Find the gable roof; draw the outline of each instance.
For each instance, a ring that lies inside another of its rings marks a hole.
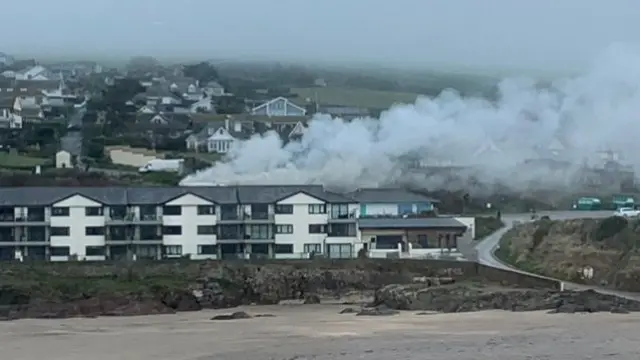
[[[252,113],[253,112],[258,110],[269,106],[270,105],[280,101],[284,101],[285,102],[285,106],[291,106],[302,111],[304,113],[306,113],[306,109],[293,103],[293,102],[288,99],[284,97],[277,97],[266,102],[251,109]]]
[[[243,185],[241,186],[187,186],[165,187],[122,187],[118,186],[110,187],[0,187],[0,206],[49,206],[54,203],[75,195],[79,195],[100,203],[113,206],[122,205],[160,205],[186,194],[191,194],[218,204],[238,204],[273,203],[299,193],[303,193],[326,202],[335,203],[351,203],[358,202],[358,197],[363,202],[386,202],[391,203],[424,201],[428,198],[399,189],[369,189],[357,191],[358,195],[350,194],[340,194],[326,190],[320,185]],[[376,193],[384,193],[384,195],[372,195]],[[430,202],[437,202],[431,198]]]

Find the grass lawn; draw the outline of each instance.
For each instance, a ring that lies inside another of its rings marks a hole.
[[[37,165],[43,165],[51,160],[47,159],[34,157],[12,153],[0,152],[0,168],[19,168],[34,167]]]
[[[297,94],[301,100],[308,98],[317,100],[319,104],[339,105],[360,107],[365,108],[388,108],[395,103],[414,103],[419,94],[387,91],[380,91],[352,88],[329,87],[319,88],[292,88],[291,92]]]

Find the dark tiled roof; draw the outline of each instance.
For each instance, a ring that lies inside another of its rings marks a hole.
[[[121,205],[130,204],[134,205],[163,204],[182,195],[190,193],[213,202],[222,204],[251,203],[274,203],[284,198],[303,192],[328,202],[348,202],[349,199],[324,191],[320,185],[284,186],[234,186],[188,187],[53,187],[6,187],[0,188],[0,206],[26,206],[49,205],[75,195],[84,196],[106,205]]]
[[[15,91],[19,93],[24,89],[29,89],[26,91],[33,90],[40,90],[38,91],[47,90],[54,90],[60,88],[60,81],[56,80],[16,80],[14,86]]]
[[[354,192],[347,194],[358,202],[367,203],[400,203],[404,202],[408,203],[413,202],[428,202],[435,203],[439,202],[438,200],[422,195],[397,188],[371,188],[367,189],[360,189]]]
[[[396,217],[392,218],[358,218],[358,227],[362,229],[368,229],[419,228],[425,229],[434,228],[446,228],[453,229],[460,228],[461,230],[466,229],[466,225],[451,217],[416,218],[409,218]]]

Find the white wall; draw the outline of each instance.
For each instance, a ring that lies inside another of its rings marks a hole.
[[[170,216],[163,214],[162,220],[164,226],[182,226],[182,235],[163,235],[163,245],[182,245],[182,255],[190,254],[192,259],[200,259],[211,258],[214,256],[208,255],[198,255],[198,245],[216,245],[217,241],[216,235],[198,235],[197,230],[198,225],[216,225],[217,221],[217,215],[198,215],[198,206],[201,205],[213,206],[212,202],[191,194],[186,194],[165,204],[165,206],[181,206],[181,215],[174,216]]]
[[[309,214],[309,204],[325,204],[325,202],[310,196],[303,193],[299,193],[276,203],[279,205],[293,205],[293,214],[275,214],[275,224],[289,224],[293,225],[293,234],[275,234],[275,244],[294,244],[294,253],[302,253],[304,250],[304,244],[313,243],[322,244],[327,234],[309,234],[309,224],[328,224],[328,214]]]
[[[105,246],[105,236],[85,236],[85,227],[90,226],[105,227],[105,216],[92,216],[86,217],[84,208],[94,206],[101,206],[103,205],[92,200],[79,195],[75,195],[52,205],[55,207],[69,207],[69,216],[50,216],[51,227],[70,227],[69,236],[51,236],[51,247],[65,246],[69,246],[71,255],[77,255],[79,259],[86,259],[85,246]],[[100,259],[88,258],[86,260],[96,260],[103,259],[103,257],[97,257]],[[52,260],[66,260],[52,257]]]

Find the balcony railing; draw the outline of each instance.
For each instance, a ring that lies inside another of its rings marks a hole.
[[[239,213],[235,212],[222,212],[221,215],[221,220],[240,220],[241,218]]]
[[[138,215],[133,213],[126,214],[111,214],[107,217],[107,221],[124,222],[151,222],[162,221],[162,216],[155,214],[142,214]]]
[[[343,220],[356,219],[356,216],[357,217],[355,212],[334,211],[329,211],[329,219],[338,220]]]

